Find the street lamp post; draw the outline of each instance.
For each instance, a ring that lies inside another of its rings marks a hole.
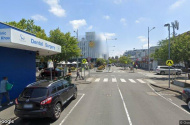
[[[168,58],[170,61],[170,24],[168,24],[170,23],[166,24],[163,26],[168,27],[169,37],[169,41],[168,52],[169,50],[168,54]],[[169,67],[169,89],[170,87],[170,65]]]
[[[150,73],[150,54],[149,41],[149,34],[151,30],[155,29],[155,27],[153,27],[150,31],[148,26],[148,69]]]
[[[77,31],[73,31],[76,33],[77,37],[77,42],[78,40],[78,28]],[[78,67],[78,55],[77,57],[77,69]]]

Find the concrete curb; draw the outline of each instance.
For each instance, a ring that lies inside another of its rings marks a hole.
[[[177,90],[174,90],[170,88],[166,88],[153,84],[151,84],[152,86],[160,88],[167,90],[168,90],[181,94],[183,93]]]

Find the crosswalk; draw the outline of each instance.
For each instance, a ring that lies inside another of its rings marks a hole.
[[[123,73],[127,71],[114,71],[112,72],[116,72]]]
[[[89,78],[85,81],[96,82],[94,83],[102,82],[106,83],[110,82],[114,83],[118,82],[125,83],[135,83],[133,84],[138,83],[142,83],[143,84],[148,83],[152,83],[152,84],[156,83],[156,82],[150,79],[133,79],[119,78],[115,78],[111,77],[113,78]]]

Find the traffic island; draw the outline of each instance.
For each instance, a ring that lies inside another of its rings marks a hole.
[[[96,72],[103,72],[103,70],[96,70]]]

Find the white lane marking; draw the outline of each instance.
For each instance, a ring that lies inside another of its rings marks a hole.
[[[141,83],[147,83],[143,81],[144,80],[138,79],[137,80]]]
[[[117,82],[116,78],[112,78],[112,82]]]
[[[122,72],[124,72],[123,70]]]
[[[183,111],[190,115],[190,113],[176,104],[171,101],[173,100],[168,99],[161,95],[153,89],[150,85],[151,84],[147,84],[155,93],[161,97],[169,102]]]
[[[114,72],[116,72],[115,70]]]
[[[130,82],[135,83],[136,83],[133,79],[129,79]]]
[[[89,78],[85,81],[89,81],[89,82],[93,80],[93,78]]]
[[[118,72],[120,72],[119,70]]]
[[[121,82],[126,82],[125,79],[121,79],[120,78]]]
[[[84,93],[81,97],[73,107],[65,117],[61,122],[59,125],[62,125],[65,121],[67,118],[78,104],[84,96],[85,95]]]
[[[129,122],[129,125],[132,125],[131,119],[129,115],[129,112],[128,111],[125,103],[121,92],[119,88],[118,83],[117,86],[122,100],[125,111]]]
[[[108,82],[108,78],[104,78],[103,82]]]
[[[147,82],[148,80],[148,82],[153,84],[157,82],[155,82],[149,79],[146,79]]]
[[[101,81],[100,80],[100,78],[98,78],[94,81],[97,82]]]

